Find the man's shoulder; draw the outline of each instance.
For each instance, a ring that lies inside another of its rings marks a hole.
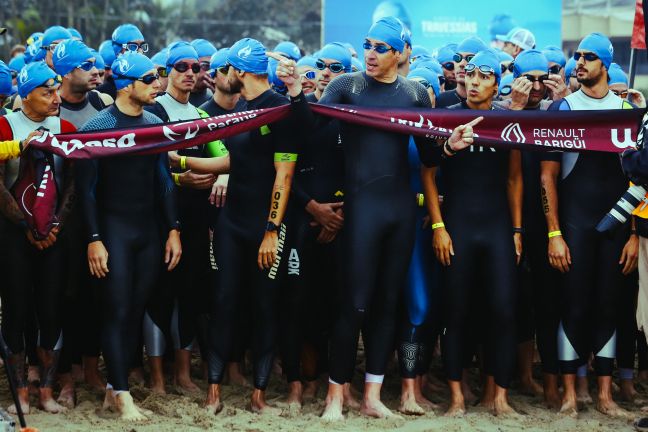
[[[151,112],[144,110],[143,113],[143,117],[146,123],[156,124],[160,123],[164,123],[163,122],[158,116]]]

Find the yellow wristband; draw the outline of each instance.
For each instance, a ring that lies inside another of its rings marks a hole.
[[[187,157],[185,156],[181,156],[180,159],[180,168],[184,170],[188,169],[187,168]]]
[[[181,175],[177,173],[172,173],[172,176],[174,183],[178,186],[182,185],[180,183],[179,177]]]
[[[548,238],[554,238],[552,237],[562,236],[562,234],[560,230],[556,230],[558,231],[552,231],[548,233]]]
[[[425,202],[424,195],[425,194],[419,193],[417,195],[417,203],[419,207],[423,207]]]
[[[436,223],[432,224],[432,229],[435,230],[439,228],[444,228],[445,226],[446,225],[442,222],[438,222],[440,223]]]

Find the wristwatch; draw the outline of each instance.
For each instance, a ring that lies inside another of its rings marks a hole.
[[[275,232],[278,230],[278,226],[271,221],[268,221],[266,227],[266,232]]]

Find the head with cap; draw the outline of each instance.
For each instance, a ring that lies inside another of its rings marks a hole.
[[[532,32],[527,29],[519,27],[515,27],[509,31],[506,35],[497,35],[497,39],[505,43],[501,49],[515,58],[524,50],[534,49],[536,44],[535,37]]]
[[[483,40],[475,36],[471,36],[466,38],[457,46],[455,54],[453,58],[455,65],[454,72],[455,70],[455,79],[458,87],[464,86],[465,80],[465,67],[472,58],[478,53],[487,49],[487,47]]]
[[[122,98],[129,100],[131,104],[138,106],[150,105],[154,103],[160,89],[159,75],[155,66],[151,60],[143,54],[133,51],[122,53],[111,65],[112,74],[117,92],[116,101]]]
[[[267,82],[268,59],[265,46],[257,40],[249,38],[245,38],[238,41],[230,47],[227,59],[229,65],[228,76],[228,81],[233,92],[239,92],[245,89],[246,86],[256,83],[263,86],[263,82]]]
[[[98,51],[92,48],[89,49],[92,53],[92,54],[95,59],[95,68],[97,69],[98,75],[98,85],[99,85],[103,84],[104,80],[105,72],[105,63],[102,57],[98,52]]]
[[[549,63],[549,69],[551,74],[558,74],[564,79],[565,75],[564,70],[567,60],[562,49],[556,46],[548,45],[542,51]]]
[[[503,75],[509,73],[509,66],[513,61],[514,60],[512,56],[500,49],[496,48],[494,48],[496,51],[498,55]]]
[[[481,51],[475,55],[465,67],[465,84],[467,95],[467,102],[469,107],[475,109],[489,109],[492,103],[493,98],[498,94],[499,90],[498,86],[501,78],[501,70],[498,56],[496,51],[492,49],[487,49]]]
[[[17,76],[25,65],[26,63],[25,62],[24,55],[18,55],[10,60],[8,64],[11,74],[14,80],[14,86],[17,82],[16,81]]]
[[[345,43],[342,43],[349,51],[350,52],[352,57],[354,58],[358,58],[358,56],[357,52],[353,46],[353,45],[347,42],[343,42]]]
[[[204,75],[210,70],[210,62],[211,56],[217,51],[212,43],[204,39],[196,39],[191,42],[191,44],[195,49],[198,55],[198,59],[200,66],[200,70],[198,73],[194,90],[196,92],[203,92],[208,86],[206,81],[210,78]]]
[[[54,116],[58,114],[60,104],[61,100],[58,91],[60,86],[61,78],[43,61],[33,62],[23,68],[18,75],[18,92],[22,100],[22,110],[29,118],[35,121],[42,121],[49,116]]]
[[[410,61],[412,50],[412,35],[411,31],[408,27],[403,24],[404,31],[403,38],[405,42],[405,46],[400,59],[399,64],[399,73],[405,77],[409,73]]]
[[[135,25],[128,23],[119,26],[114,30],[111,37],[113,52],[116,57],[127,51],[134,51],[142,53],[146,53],[148,50],[148,46],[142,33]]]
[[[104,62],[105,66],[105,79],[112,76],[112,72],[111,67],[116,57],[113,48],[112,44],[112,40],[106,40],[99,45],[98,51]]]
[[[347,49],[340,43],[329,43],[322,48],[318,53],[318,57],[316,61],[316,66],[320,73],[318,74],[317,89],[320,93],[324,91],[329,82],[336,77],[342,74],[351,72],[351,56]]]
[[[500,80],[499,87],[499,99],[503,100],[511,98],[512,86],[514,79],[512,72],[502,76]]]
[[[200,67],[198,54],[194,47],[188,42],[184,41],[178,41],[168,45],[168,52],[166,62],[166,70],[168,78],[167,92],[171,93],[175,97],[188,97],[189,93],[193,90],[200,72]]]
[[[42,45],[42,39],[40,39],[27,46],[25,53],[25,62],[26,64],[30,63],[34,61],[40,61],[45,60],[46,55],[48,51],[41,49]]]
[[[67,28],[67,29],[72,36],[72,39],[83,41],[83,37],[79,31],[75,28],[71,27]]]
[[[629,85],[628,87],[629,80],[626,74],[621,67],[621,66],[616,63],[611,63],[608,72],[610,78],[608,84],[610,91],[611,91],[622,98],[627,98]]]
[[[290,41],[284,41],[277,44],[273,50],[273,51],[282,55],[287,58],[297,61],[302,57],[301,52],[298,46],[294,43]]]
[[[313,92],[316,90],[319,71],[317,67],[317,58],[310,56],[303,56],[297,63],[297,71],[300,76],[304,94],[308,94]],[[348,53],[349,59],[352,59],[350,53]]]
[[[0,61],[0,106],[2,106],[7,97],[12,94],[13,84],[13,79],[9,67],[2,61]]]
[[[228,78],[228,64],[227,60],[229,52],[229,48],[224,48],[219,50],[211,57],[210,61],[211,75],[214,82],[215,94],[219,92],[229,95],[234,94],[231,89]]]
[[[380,81],[391,82],[396,78],[405,47],[405,28],[402,22],[396,18],[389,16],[376,21],[370,28],[364,42],[364,57],[367,75]]]
[[[411,70],[424,69],[428,69],[437,74],[443,77],[444,76],[442,67],[439,63],[436,58],[432,57],[434,58],[418,61]]]
[[[28,37],[26,41],[26,45],[29,45],[33,43],[38,40],[42,40],[44,35],[44,33],[42,32],[34,32]]]
[[[455,67],[456,65],[454,59],[458,45],[459,44],[453,43],[442,46],[442,47],[438,49],[436,58],[443,70],[443,75],[447,83],[450,83],[450,86],[454,88],[456,86]]]
[[[439,79],[440,75],[428,69],[424,68],[420,68],[410,72],[407,77],[409,79],[418,82],[423,85],[426,89],[430,97],[433,106],[435,105],[435,101],[441,92],[440,83]]]
[[[576,61],[576,65],[575,70],[578,82],[585,87],[593,87],[601,82],[608,83],[608,70],[613,60],[614,51],[611,41],[605,35],[596,32],[588,35],[581,41],[573,57]]]
[[[352,57],[352,72],[364,71],[365,69],[365,65],[360,59],[356,57]]]
[[[52,54],[57,45],[64,40],[72,39],[71,33],[65,28],[61,26],[52,26],[47,29],[44,34],[41,44],[41,50],[45,50],[45,61],[49,67],[53,69]]]
[[[53,62],[55,72],[63,77],[62,89],[63,93],[82,94],[94,89],[99,85],[95,54],[80,40],[69,39],[59,43],[53,53]]]
[[[513,76],[515,80],[522,81],[531,82],[532,86],[529,92],[527,107],[536,107],[547,94],[547,89],[543,81],[549,80],[549,63],[542,51],[533,49],[524,51],[518,55],[513,64]]]
[[[568,58],[564,69],[565,77],[565,82],[568,87],[572,93],[576,91],[580,88],[580,84],[577,80],[576,73],[576,61],[573,57]]]
[[[420,45],[414,45],[411,52],[410,57],[410,61],[413,65],[421,55],[431,55],[430,51],[428,50],[424,47]]]

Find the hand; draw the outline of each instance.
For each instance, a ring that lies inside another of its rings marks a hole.
[[[337,231],[331,231],[327,229],[323,226],[316,240],[318,243],[322,244],[326,244],[330,243],[334,240],[337,235]]]
[[[511,87],[511,101],[510,110],[523,110],[526,106],[528,102],[529,95],[532,89],[534,84],[525,77],[522,76],[515,79]]]
[[[228,174],[220,174],[217,178],[212,187],[211,193],[209,197],[209,202],[219,208],[223,207],[226,201],[227,191],[229,176]]]
[[[167,270],[170,271],[174,269],[178,264],[180,260],[182,253],[182,249],[179,231],[174,229],[169,232],[165,247],[165,254],[164,263],[168,265]]]
[[[200,190],[210,189],[213,185],[217,178],[212,174],[197,174],[191,171],[187,171],[179,175],[179,182],[183,187],[187,187]]]
[[[306,211],[312,215],[315,222],[310,224],[314,226],[318,224],[326,228],[330,231],[338,231],[343,227],[344,217],[336,213],[336,210],[342,208],[343,204],[342,202],[336,203],[319,203],[314,200],[310,200],[306,207]]]
[[[297,71],[296,62],[283,56],[280,54],[272,52],[266,52],[267,56],[278,61],[277,69],[276,73],[278,78],[286,85],[289,95],[295,97],[299,95],[302,92],[301,79]]]
[[[445,228],[438,228],[433,231],[433,247],[435,255],[437,259],[442,265],[447,266],[451,266],[451,256],[454,256],[454,251],[452,242],[451,238],[449,234]]]
[[[624,247],[620,259],[619,264],[623,266],[622,273],[623,275],[627,275],[635,271],[638,267],[638,260],[639,240],[637,235],[631,235]]]
[[[212,78],[208,73],[205,73],[202,78],[203,83],[213,92],[215,88],[214,80]]]
[[[542,81],[550,92],[551,92],[552,100],[555,101],[559,100],[571,94],[569,88],[559,74],[550,74],[548,80]]]
[[[516,265],[519,265],[521,260],[523,248],[522,235],[521,233],[514,233],[513,237],[516,255]]]
[[[260,270],[270,269],[276,260],[278,248],[278,236],[276,231],[266,231],[258,252],[258,265]]]
[[[646,100],[644,96],[640,91],[633,89],[628,89],[628,93],[627,100],[635,105],[639,108],[646,108]]]
[[[568,272],[572,263],[571,258],[570,251],[562,236],[557,236],[549,239],[548,252],[549,263],[554,269],[558,270],[562,273]]]
[[[36,130],[30,133],[21,143],[22,143],[22,151],[26,150],[30,143],[32,139],[42,136],[43,132],[44,131]]]
[[[453,130],[452,134],[448,140],[448,144],[453,151],[459,151],[464,149],[472,145],[474,140],[473,127],[480,123],[485,117],[481,116],[464,125],[460,125]]]
[[[109,271],[107,263],[108,263],[108,253],[101,241],[96,241],[89,244],[87,250],[89,268],[92,275],[98,278],[104,278]]]
[[[31,230],[27,230],[26,233],[28,240],[34,247],[40,251],[44,250],[50,247],[55,243],[57,239],[56,235],[58,232],[58,230],[55,234],[52,230],[45,239],[41,240],[36,240]]]
[[[169,151],[168,154],[168,158],[169,164],[171,168],[180,168],[180,156],[177,151]]]

